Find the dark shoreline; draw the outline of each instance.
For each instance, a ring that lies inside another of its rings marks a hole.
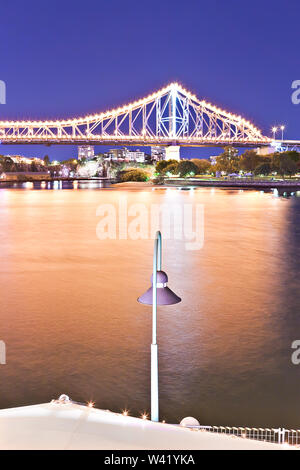
[[[171,179],[165,178],[162,184],[152,183],[153,187],[167,186],[168,187],[212,187],[217,188],[240,189],[269,190],[276,189],[284,191],[300,191],[300,180],[285,180],[281,181],[277,180],[269,181],[264,180],[260,181],[250,180],[223,180],[219,181],[215,180],[200,180],[193,178],[185,179],[187,178],[181,178]],[[56,181],[72,182],[76,181],[81,182],[101,182],[113,184],[121,183],[116,178],[98,177],[89,178],[83,177],[76,177],[68,178],[62,177],[34,178],[30,177],[23,180],[9,179],[0,180],[0,186],[5,184],[40,183],[44,182],[48,183],[52,183]],[[149,181],[147,185],[149,187]]]
[[[85,178],[87,177],[74,177],[70,178],[64,177],[60,177],[34,178],[28,177],[28,178],[20,180],[16,179],[0,179],[0,184],[3,183],[18,183],[20,184],[30,182],[36,183],[41,182],[67,181],[68,182],[79,181],[83,182],[84,181],[102,181],[106,182],[115,183],[116,179],[115,178],[99,177]]]
[[[233,188],[246,189],[285,189],[290,191],[293,190],[300,190],[300,180],[294,181],[290,181],[286,180],[282,181],[252,181],[238,180],[208,181],[192,179],[178,179],[174,180],[170,179],[165,179],[164,185],[171,186],[185,186],[208,187]]]

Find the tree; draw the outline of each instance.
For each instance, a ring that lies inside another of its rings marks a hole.
[[[254,150],[247,150],[241,155],[240,160],[239,168],[244,171],[247,172],[252,172],[262,163],[262,157],[258,155],[256,151]]]
[[[45,165],[45,166],[49,166],[50,164],[50,160],[48,155],[45,155],[43,160]]]
[[[298,171],[298,166],[296,162],[292,159],[291,159],[289,155],[286,155],[286,152],[280,153],[279,154],[278,152],[273,154],[272,160],[273,168],[276,171],[283,177],[286,175],[292,176],[294,174]]]
[[[196,174],[206,174],[210,172],[208,171],[211,171],[211,162],[205,159],[192,159],[191,162],[192,162],[197,166],[197,170]]]
[[[30,171],[33,172],[37,172],[38,170],[38,168],[35,162],[33,160],[30,165]]]
[[[165,167],[163,171],[163,173],[167,175],[169,173],[173,175],[179,174],[178,173],[178,162],[174,163],[172,163]]]
[[[134,170],[125,171],[121,174],[120,175],[120,181],[123,182],[130,182],[128,181],[141,182],[148,181],[149,179],[149,174],[143,170],[139,169],[132,169]]]
[[[216,159],[216,163],[214,166],[214,171],[218,171],[222,172],[223,171],[226,173],[234,173],[239,171],[239,168],[240,158],[238,155],[238,150],[232,147],[225,147],[223,153],[219,155]]]
[[[298,170],[298,166],[296,162],[290,158],[287,158],[283,163],[282,168],[283,172],[291,177],[292,175],[296,174]]]
[[[1,160],[1,162],[3,169],[4,172],[10,172],[15,171],[15,165],[13,160],[9,157],[4,156]]]
[[[296,163],[300,161],[300,153],[296,151],[285,151],[287,152],[282,152],[281,155],[283,155],[289,158],[295,162],[296,162]]]
[[[270,162],[263,162],[265,163],[261,163],[254,169],[254,173],[257,175],[268,175],[271,173],[272,169],[272,167]]]
[[[166,167],[173,163],[178,163],[177,160],[173,159],[169,159],[171,160],[162,160],[156,163],[156,167],[155,168],[157,173],[159,174],[163,174]]]
[[[191,176],[195,175],[198,170],[198,167],[190,160],[181,160],[178,164],[178,172],[181,177]]]

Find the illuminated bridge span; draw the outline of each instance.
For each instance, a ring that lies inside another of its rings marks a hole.
[[[222,146],[226,145],[249,146],[270,145],[272,139],[263,135],[259,129],[242,117],[225,111],[197,97],[176,83],[172,83],[166,87],[144,98],[114,110],[74,119],[50,121],[0,121],[0,140],[2,144],[89,144],[130,145],[149,146],[153,145],[204,146]]]

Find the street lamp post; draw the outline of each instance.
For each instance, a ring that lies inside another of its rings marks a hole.
[[[152,305],[152,333],[151,356],[151,420],[158,422],[159,420],[159,396],[158,373],[158,355],[157,332],[157,305],[172,305],[180,302],[181,300],[172,290],[167,287],[168,277],[166,273],[161,270],[162,258],[162,238],[159,230],[156,234],[154,246],[153,264],[152,285],[144,294],[137,299],[141,304]]]
[[[272,128],[273,136],[274,141],[276,137],[277,127],[274,127]]]
[[[282,141],[283,139],[283,132],[285,128],[284,124],[283,126],[282,124],[280,128],[281,129]]]

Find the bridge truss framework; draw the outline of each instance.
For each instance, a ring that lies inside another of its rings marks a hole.
[[[143,146],[160,145],[167,146],[171,145],[188,146],[255,146],[270,145],[272,139],[263,135],[261,131],[248,121],[241,117],[223,110],[197,97],[176,83],[172,83],[166,87],[142,99],[119,108],[106,112],[74,119],[47,121],[0,121],[0,140],[2,144],[58,144],[99,145],[103,144],[116,145],[134,145]]]

